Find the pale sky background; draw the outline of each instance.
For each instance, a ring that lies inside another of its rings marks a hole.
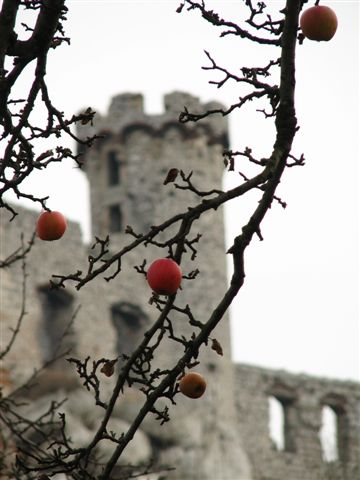
[[[359,276],[359,6],[357,1],[329,1],[325,3],[336,11],[340,23],[335,37],[328,43],[306,42],[298,48],[296,104],[299,126],[293,149],[295,155],[305,154],[306,166],[289,169],[285,172],[278,194],[289,204],[286,210],[275,204],[263,224],[264,243],[256,240],[247,251],[245,285],[231,308],[233,356],[236,361],[341,379],[360,380]],[[175,13],[180,0],[146,1],[69,0],[68,20],[65,25],[71,44],[52,51],[48,64],[47,82],[55,105],[69,115],[89,106],[102,113],[106,112],[111,96],[124,92],[140,92],[144,94],[146,111],[150,113],[161,113],[163,95],[174,90],[182,90],[200,97],[202,101],[217,100],[227,105],[233,104],[242,93],[234,82],[219,90],[207,81],[219,77],[200,68],[209,64],[203,49],[208,50],[218,62],[236,73],[241,66],[266,66],[271,47],[250,44],[235,37],[219,38],[220,30],[208,24],[195,12]],[[55,165],[27,183],[27,189],[40,195],[51,195],[50,207],[81,223],[86,238],[89,231],[88,184],[83,173],[68,162],[66,166]],[[258,157],[270,155],[274,139],[273,123],[256,113],[254,105],[230,116],[231,147],[235,150],[250,146]],[[226,235],[228,245],[257,201],[250,195],[249,199],[234,201],[226,207]],[[221,16],[235,22],[243,19],[241,1],[207,1]],[[237,173],[228,173],[224,181],[227,188],[236,185],[240,178]],[[286,2],[268,2],[276,10],[280,10]],[[19,97],[25,88],[25,80],[19,86]]]

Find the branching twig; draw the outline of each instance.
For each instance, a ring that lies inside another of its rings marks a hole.
[[[22,278],[21,301],[21,308],[20,312],[15,328],[11,329],[12,333],[11,337],[6,347],[1,350],[0,354],[0,361],[8,354],[12,347],[20,331],[21,326],[24,318],[26,314],[26,280],[27,276],[25,255],[30,249],[32,244],[24,251],[23,239],[23,235],[21,239],[22,241],[22,247],[23,253],[17,256],[22,259]],[[8,266],[12,262],[5,264]]]
[[[32,247],[34,244],[36,236],[36,232],[35,230],[30,239],[27,243],[27,245],[25,248],[24,241],[24,235],[22,232],[21,237],[21,246],[19,247],[13,252],[9,255],[4,260],[0,260],[0,269],[9,267],[19,260],[24,260],[27,255],[30,251]]]
[[[37,140],[43,140],[52,137],[59,138],[63,132],[82,145],[90,146],[97,136],[82,140],[73,134],[70,127],[77,122],[87,123],[92,121],[95,112],[90,109],[79,115],[74,115],[69,120],[65,119],[63,113],[55,108],[50,98],[45,80],[47,59],[50,50],[70,41],[64,34],[63,23],[66,19],[67,8],[64,0],[19,1],[4,0],[0,15],[0,140],[7,141],[3,156],[0,160],[0,208],[5,208],[15,215],[16,211],[3,196],[12,190],[18,198],[25,198],[41,204],[46,210],[46,198],[40,198],[23,190],[22,183],[36,170],[44,170],[50,163],[59,162],[71,157],[80,167],[82,163],[79,155],[75,155],[67,148],[61,146],[55,147],[56,155],[52,150],[46,149],[41,152],[36,153]],[[20,9],[31,10],[36,20],[34,29],[22,24],[31,34],[29,39],[25,41],[19,40],[15,28],[16,18]],[[26,98],[12,98],[12,90],[30,63],[35,63],[35,73]],[[47,125],[43,126],[33,124],[32,113],[37,105],[42,102],[48,113]],[[8,72],[4,67],[6,60],[13,58],[13,66]]]

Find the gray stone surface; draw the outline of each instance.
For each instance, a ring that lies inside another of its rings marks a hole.
[[[120,464],[138,465],[150,461],[152,454],[152,449],[151,444],[147,436],[140,430],[138,430],[117,463]],[[100,460],[105,463],[111,457],[116,447],[118,445],[110,440],[102,440],[99,444],[97,448]],[[130,424],[121,420],[113,417],[109,422],[108,429],[109,432],[113,431],[116,435],[120,435],[128,430]]]
[[[245,449],[253,466],[254,478],[260,480],[280,480],[284,479],[299,480],[354,480],[360,478],[360,388],[359,383],[291,374],[285,371],[273,370],[246,365],[236,365],[236,388],[237,422],[243,436]],[[337,413],[338,423],[338,437],[339,461],[324,462],[319,434],[322,422],[321,415],[323,406],[329,406]],[[288,415],[285,421],[285,432],[290,436],[287,448],[278,451],[272,443],[269,434],[269,397],[275,397],[284,405]]]

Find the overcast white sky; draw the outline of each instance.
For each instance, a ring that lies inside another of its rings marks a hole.
[[[297,115],[300,128],[294,144],[294,155],[306,154],[306,167],[289,169],[284,175],[279,193],[288,204],[286,211],[274,205],[263,226],[264,242],[255,241],[248,251],[246,283],[232,309],[233,357],[237,361],[337,378],[356,379],[360,378],[359,283],[359,9],[357,1],[329,1],[325,2],[336,11],[339,23],[338,31],[330,43],[305,42],[297,52]],[[204,101],[218,100],[227,105],[235,102],[241,93],[234,82],[219,90],[207,82],[215,77],[200,68],[208,63],[203,50],[207,49],[220,64],[236,72],[243,66],[263,66],[271,49],[257,45],[254,49],[246,42],[230,37],[219,39],[220,30],[210,26],[194,12],[175,13],[180,0],[144,1],[70,0],[67,30],[72,44],[53,51],[48,66],[48,84],[55,104],[70,115],[90,105],[101,113],[106,111],[111,96],[127,91],[144,93],[146,110],[150,113],[162,112],[162,95],[174,90],[182,90],[198,96]],[[88,185],[83,173],[69,164],[65,167],[55,166],[28,183],[28,188],[42,195],[51,195],[50,208],[57,209],[82,224],[85,234],[89,231]],[[274,140],[272,121],[265,121],[253,107],[230,117],[231,144],[234,150],[250,146],[256,155],[269,156]],[[227,241],[229,245],[255,201],[251,198],[230,203],[226,211]],[[207,1],[223,17],[235,22],[243,19],[240,1]],[[229,187],[239,183],[239,175],[232,173],[225,176],[225,185]],[[280,10],[286,2],[269,2],[274,9]]]

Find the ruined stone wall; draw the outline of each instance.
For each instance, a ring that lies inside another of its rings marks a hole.
[[[254,480],[354,480],[360,478],[360,385],[355,382],[350,382],[293,374],[283,371],[274,370],[239,364],[236,368],[236,398],[238,418],[238,427],[242,433],[245,447],[253,467]],[[338,460],[325,461],[319,435],[322,421],[322,409],[325,405],[331,407],[337,416]],[[269,397],[274,397],[281,403],[284,413],[284,430],[285,444],[281,450],[277,449],[269,434],[270,411],[269,404]]]
[[[33,246],[25,261],[25,301],[23,305],[23,288],[24,274],[21,261],[17,262],[9,268],[1,269],[1,344],[6,345],[11,335],[11,329],[15,327],[23,306],[26,312],[22,319],[21,332],[5,361],[14,385],[18,385],[43,363],[44,358],[45,312],[43,292],[50,287],[50,283],[53,273],[63,275],[87,268],[88,247],[83,244],[79,225],[68,220],[68,227],[64,236],[59,241],[45,242],[36,238]],[[76,342],[76,353],[82,356],[86,354],[109,357],[115,354],[113,338],[114,332],[108,317],[108,304],[111,294],[107,292],[103,281],[97,280],[90,284],[88,289],[77,291],[71,283],[67,284],[66,292],[71,300],[69,307],[64,313],[63,328],[69,323],[75,311],[81,307],[74,322],[73,333]],[[2,211],[0,226],[1,230],[1,258],[4,259],[21,245],[21,237],[23,233],[25,244],[31,237],[35,229],[39,213],[28,210],[18,205],[13,205],[18,214],[13,221],[9,223],[10,215]],[[63,360],[63,367],[69,369],[67,362]]]

